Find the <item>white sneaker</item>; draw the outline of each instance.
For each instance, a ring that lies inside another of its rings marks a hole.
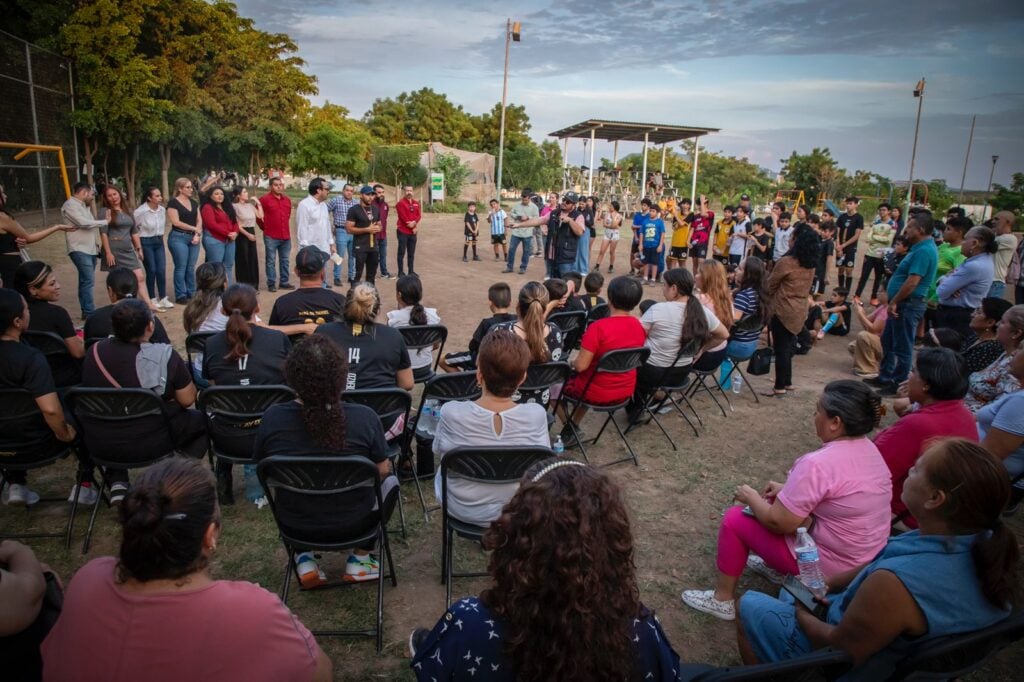
[[[10,484],[5,487],[2,501],[4,505],[15,506],[30,506],[39,502],[40,498],[39,494],[33,491],[23,484]]]
[[[165,296],[164,298],[157,302],[157,306],[167,309],[175,308],[175,304],[172,302]]]
[[[99,494],[94,485],[90,485],[74,486],[68,498],[68,502],[74,502],[76,494],[78,495],[78,504],[86,506],[93,506],[99,500]]]
[[[768,566],[761,557],[751,553],[748,557],[746,564],[747,568],[776,585],[782,585],[785,581],[785,574],[776,571]]]
[[[682,592],[681,598],[683,603],[697,610],[711,615],[722,620],[731,621],[735,620],[735,600],[719,601],[714,596],[714,590],[687,590]]]

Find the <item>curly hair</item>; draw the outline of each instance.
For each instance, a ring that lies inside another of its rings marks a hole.
[[[492,552],[488,569],[494,583],[479,598],[507,626],[504,652],[513,665],[519,680],[589,681],[599,679],[626,680],[636,675],[637,659],[633,649],[632,625],[641,608],[636,580],[630,524],[619,487],[601,472],[588,466],[563,466],[549,471],[538,480],[532,478],[547,465],[560,460],[546,460],[535,465],[526,474],[518,491],[486,533],[482,543]]]
[[[786,255],[795,257],[801,267],[810,269],[816,267],[818,259],[820,238],[813,229],[806,225],[800,225],[791,237],[791,245],[789,250]]]
[[[347,381],[348,365],[345,355],[339,346],[325,336],[313,334],[300,341],[291,351],[285,364],[285,375],[288,385],[293,388],[301,401],[303,422],[307,431],[319,447],[336,452],[343,450],[346,442],[346,425],[345,414],[341,404],[341,397]]]

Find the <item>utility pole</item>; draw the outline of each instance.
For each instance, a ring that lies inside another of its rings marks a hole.
[[[913,188],[914,172],[914,168],[916,156],[916,149],[918,141],[920,121],[925,87],[925,79],[923,76],[916,86],[913,92],[913,96],[918,99],[918,106],[911,160],[909,180],[908,184],[906,216],[905,220],[909,220]]]
[[[520,42],[520,22],[512,22],[510,18],[506,21],[504,65],[500,125],[496,186],[497,196],[500,204],[502,184],[505,126],[510,50],[511,41]]]
[[[964,164],[958,200],[958,205],[962,205],[966,174],[968,165],[969,157],[973,139],[973,135],[975,127],[976,115],[972,116],[972,121]]]

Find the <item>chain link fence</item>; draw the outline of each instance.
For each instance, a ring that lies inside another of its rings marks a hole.
[[[67,117],[74,107],[71,62],[63,57],[0,30],[0,142],[61,146],[63,150],[69,181],[73,184],[78,178],[78,159],[77,136]],[[8,210],[31,223],[36,216],[40,223],[51,224],[59,220],[59,209],[66,199],[59,161],[56,152],[33,152],[16,161],[17,149],[0,148],[0,181],[8,196]]]

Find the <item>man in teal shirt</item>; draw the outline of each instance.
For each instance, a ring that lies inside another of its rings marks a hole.
[[[911,365],[915,332],[926,308],[925,297],[936,275],[938,256],[937,248],[931,236],[932,216],[929,211],[914,214],[903,233],[911,244],[911,248],[890,279],[887,288],[888,302],[888,316],[882,336],[883,357],[879,377],[864,381],[879,388],[879,393],[884,396],[895,396],[898,385],[908,378]]]

